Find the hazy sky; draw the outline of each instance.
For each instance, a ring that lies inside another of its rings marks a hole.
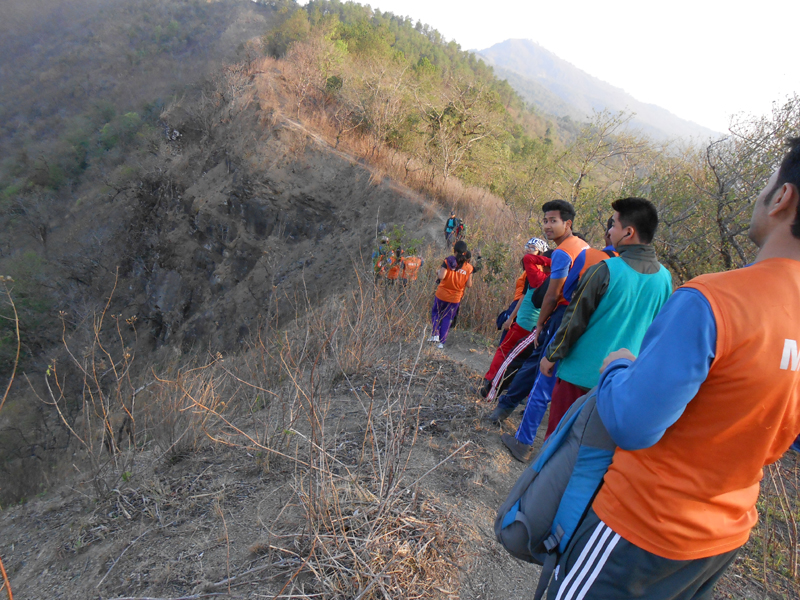
[[[660,3],[628,0],[574,0],[570,2],[526,0],[485,0],[480,2],[448,0],[360,0],[375,8],[423,21],[460,44],[463,49],[484,49],[510,38],[531,39],[586,72],[623,89],[641,101],[657,104],[677,115],[717,131],[726,132],[731,114],[744,113],[762,115],[769,113],[773,103],[800,89],[800,0],[763,0],[751,3],[714,0],[674,0]]]

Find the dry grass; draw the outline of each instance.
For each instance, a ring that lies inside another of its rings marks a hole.
[[[154,464],[173,464],[209,449],[229,449],[251,453],[262,472],[290,470],[291,507],[266,524],[270,539],[251,548],[268,559],[258,574],[284,580],[276,598],[457,598],[460,573],[456,567],[464,557],[464,525],[426,493],[423,480],[472,444],[467,441],[424,472],[409,470],[420,429],[420,409],[429,403],[430,381],[420,389],[416,370],[422,355],[427,308],[431,290],[420,282],[403,291],[376,285],[365,276],[359,289],[308,311],[283,331],[267,323],[240,356],[210,356],[160,373],[154,368],[137,387],[125,377],[131,370],[119,324],[107,325],[103,313],[93,323],[93,341],[80,359],[64,341],[76,364],[71,374],[80,376],[86,427],[106,431],[116,401],[127,408],[135,425],[135,443],[129,447],[96,445],[81,429],[71,426],[75,441],[86,450],[91,469],[86,475],[101,503],[64,551],[75,552],[111,535],[127,521],[148,515],[156,528],[166,526],[161,515],[179,500],[149,475],[137,485],[128,483]],[[254,579],[257,573],[232,567],[223,492],[202,492],[197,476],[186,483],[188,499],[212,496],[215,517],[225,530],[227,578],[202,585],[204,593],[215,593]],[[349,390],[352,418],[361,433],[348,432],[344,439],[330,417],[334,401],[332,389],[337,382]],[[70,386],[60,371],[53,370],[49,402],[69,424],[65,406]],[[382,374],[369,386],[358,384],[353,375],[371,371]],[[106,329],[118,330],[117,357],[105,339]],[[97,368],[101,359],[118,373],[107,382]],[[108,566],[107,577],[123,555]],[[134,404],[129,394],[140,389]],[[181,508],[192,511],[190,501]]]
[[[250,72],[254,79],[255,97],[262,111],[268,111],[274,125],[282,119],[298,119],[331,147],[345,152],[369,164],[372,170],[372,183],[379,182],[387,176],[432,199],[446,210],[453,208],[477,231],[483,232],[481,238],[472,238],[475,243],[497,239],[529,237],[527,220],[519,216],[499,197],[484,189],[468,186],[455,177],[445,179],[437,174],[431,175],[430,168],[418,158],[392,148],[363,134],[356,125],[350,126],[341,122],[341,106],[328,98],[320,85],[304,88],[302,102],[295,99],[298,79],[308,79],[302,62],[291,57],[281,60],[265,58],[252,63]]]
[[[728,569],[717,588],[717,596],[725,598],[800,598],[800,580],[798,576],[798,536],[797,521],[800,515],[800,457],[791,451],[778,462],[766,468],[757,505],[760,520],[751,533],[750,539],[738,556],[735,563]]]

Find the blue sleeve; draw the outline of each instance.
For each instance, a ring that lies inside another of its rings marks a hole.
[[[571,264],[571,258],[565,251],[556,249],[551,256],[552,263],[551,264],[551,275],[550,273],[551,280],[562,279],[566,278],[569,272]]]
[[[689,288],[680,288],[671,296],[649,328],[644,338],[639,356],[634,362],[622,358],[611,363],[602,374],[598,383],[597,404],[599,414],[609,433],[619,447],[628,450],[647,448],[658,442],[668,428],[678,420],[705,380],[715,355],[717,331],[715,319],[709,303],[699,291]]]

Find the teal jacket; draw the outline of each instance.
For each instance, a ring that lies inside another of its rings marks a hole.
[[[560,328],[547,351],[547,358],[552,361],[559,360],[558,378],[588,390],[598,384],[602,362],[609,353],[623,347],[638,355],[645,332],[673,291],[671,274],[657,262],[652,246],[638,245],[620,247],[620,257],[608,259],[589,269],[584,274],[565,314]]]

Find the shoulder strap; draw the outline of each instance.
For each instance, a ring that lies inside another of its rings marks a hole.
[[[534,596],[534,600],[541,600],[544,596],[549,584],[556,565],[558,561],[558,555],[555,551],[547,555],[547,557],[542,567],[538,584]]]

